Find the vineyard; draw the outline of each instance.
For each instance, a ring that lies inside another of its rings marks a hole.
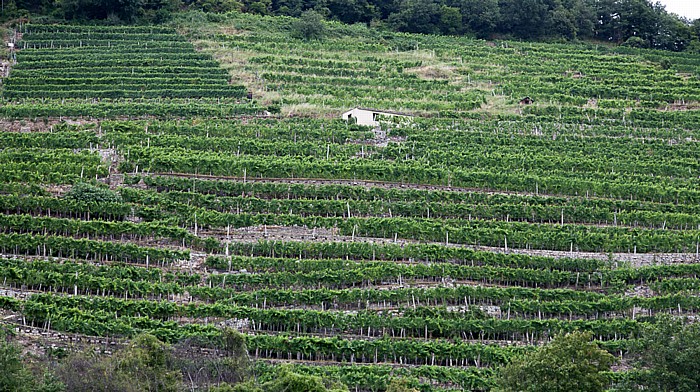
[[[2,116],[7,118],[68,117],[87,117],[91,118],[161,116],[177,117],[186,116],[225,116],[262,113],[265,109],[246,101],[247,92],[244,86],[230,84],[228,75],[209,55],[196,52],[191,44],[173,29],[161,27],[72,27],[45,25],[24,25],[18,29],[14,39],[20,39],[12,56],[17,63],[12,67],[11,75],[3,81],[3,98],[7,104],[3,105]]]
[[[211,21],[195,13],[169,27],[88,27],[26,24],[16,31],[16,62],[3,80],[1,115],[6,129],[0,136],[0,316],[21,335],[29,329],[126,340],[146,331],[169,343],[216,340],[227,325],[242,332],[258,378],[265,379],[282,363],[291,363],[296,372],[336,378],[355,391],[385,391],[391,379],[402,378],[421,391],[490,391],[496,368],[565,331],[591,331],[598,345],[618,358],[624,366],[609,375],[611,382],[625,377],[625,361],[643,326],[655,323],[659,315],[697,316],[700,306],[700,134],[698,56],[587,44],[546,44],[401,34],[330,24],[328,37],[315,43],[286,37],[292,19],[231,14]],[[384,123],[378,130],[338,119],[341,112],[355,106],[409,112],[417,116],[406,124]],[[534,104],[520,104],[527,95]]]
[[[484,112],[492,115],[531,114],[533,118],[565,122],[605,124],[618,123],[627,126],[647,126],[667,128],[669,124],[697,123],[696,116],[678,111],[659,113],[657,109],[674,109],[697,106],[699,81],[695,76],[700,66],[700,60],[693,54],[658,52],[594,44],[547,44],[505,41],[482,41],[461,37],[383,33],[357,26],[334,25],[325,40],[310,42],[285,39],[291,28],[291,19],[252,17],[248,15],[237,15],[212,23],[199,19],[182,21],[183,27],[195,37],[195,44],[221,61],[236,79],[244,82],[261,95],[282,105],[285,112],[302,113],[308,111],[323,112],[356,106],[419,113],[436,117],[473,117]],[[528,96],[538,105],[518,109],[518,102]]]

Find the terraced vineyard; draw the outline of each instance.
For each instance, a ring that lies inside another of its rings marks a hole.
[[[4,80],[3,98],[9,103],[3,106],[2,116],[12,118],[58,117],[84,117],[167,116],[176,117],[200,115],[226,116],[261,113],[264,109],[245,101],[246,89],[243,85],[231,85],[227,75],[209,55],[196,52],[191,44],[172,29],[161,27],[90,27],[39,25],[26,25],[16,33],[18,51],[14,56],[17,62],[10,76]]]
[[[295,113],[327,111],[356,106],[412,112],[441,117],[474,117],[473,109],[491,114],[531,113],[538,118],[546,117],[567,122],[619,122],[640,126],[653,118],[659,122],[649,125],[665,128],[677,122],[696,121],[695,116],[677,112],[667,113],[644,109],[679,109],[696,106],[700,60],[692,53],[656,52],[593,44],[575,46],[501,41],[484,41],[455,37],[385,33],[354,26],[335,26],[323,42],[307,42],[285,39],[291,29],[290,20],[240,15],[212,23],[201,20],[184,22],[182,27],[195,37],[195,44],[221,61],[236,79],[246,83],[260,94],[285,106],[284,111]],[[534,107],[518,108],[517,103],[528,95],[538,104]],[[638,109],[626,114],[627,108]]]
[[[226,325],[242,330],[259,378],[268,378],[279,363],[291,362],[298,372],[333,376],[357,391],[384,391],[392,378],[403,377],[422,391],[490,390],[495,367],[565,331],[591,331],[600,345],[626,363],[628,347],[658,314],[695,315],[699,308],[700,213],[697,91],[697,57],[638,51],[626,54],[620,49],[505,42],[495,44],[464,39],[383,33],[349,45],[362,32],[336,26],[324,42],[278,41],[289,20],[238,16],[203,27],[190,37],[228,67],[231,75],[220,72],[217,63],[169,29],[142,28],[27,26],[10,76],[4,80],[5,116],[28,117],[24,132],[0,132],[0,273],[4,322],[24,331],[30,327],[90,336],[129,338],[146,331],[171,344],[189,338],[214,339]],[[322,116],[356,105],[410,111],[419,115],[410,124],[373,129]],[[280,105],[283,113],[317,113],[306,117],[205,118],[255,113],[264,106]],[[261,99],[254,104],[241,98],[249,88]],[[56,115],[94,120],[55,122]],[[522,107],[516,103],[527,94],[536,104]],[[76,67],[86,56],[95,66]],[[28,120],[45,117],[50,126]],[[610,379],[625,378],[624,369]],[[658,65],[669,58],[669,70]]]

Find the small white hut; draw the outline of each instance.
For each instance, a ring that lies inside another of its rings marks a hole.
[[[357,107],[342,114],[342,118],[347,121],[348,120],[355,119],[357,124],[376,127],[380,125],[379,120],[383,118],[400,117],[410,118],[414,116],[408,114],[397,112],[378,110]]]

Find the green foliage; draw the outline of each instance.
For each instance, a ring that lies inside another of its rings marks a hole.
[[[638,48],[647,48],[649,47],[649,43],[645,40],[643,38],[636,36],[635,36],[628,38],[623,44],[623,46]]]
[[[56,376],[52,373],[45,371],[43,375],[42,382],[34,388],[33,392],[60,392],[67,391],[63,382]]]
[[[462,31],[462,15],[459,8],[443,6],[440,9],[440,30],[443,34],[447,34],[456,35]]]
[[[249,0],[246,0],[245,5],[245,11],[249,13],[261,15],[268,15],[270,12],[271,4],[271,0],[257,0],[253,1]]]
[[[261,385],[261,390],[269,392],[348,392],[347,387],[339,383],[325,380],[318,376],[304,375],[293,372],[289,366],[281,366],[274,380],[265,383]]]
[[[190,6],[194,8],[200,9],[206,12],[223,13],[234,11],[241,11],[243,8],[243,4],[236,0],[195,0]]]
[[[322,377],[297,373],[293,371],[291,366],[281,366],[277,371],[272,380],[261,384],[251,381],[230,386],[225,384],[217,387],[210,388],[208,392],[311,392],[348,392],[347,386],[335,381],[324,379]],[[395,392],[403,392],[403,390],[398,390]]]
[[[234,329],[230,328],[223,329],[221,336],[221,345],[223,349],[224,349],[228,356],[237,357],[246,357],[247,359],[248,354],[246,344],[245,335],[242,334]]]
[[[404,32],[430,34],[434,34],[438,33],[442,15],[440,5],[435,1],[431,0],[427,1],[423,0],[403,0],[398,12],[394,13],[388,18],[388,22],[395,30]],[[453,19],[448,15],[446,15],[446,20]]]
[[[461,0],[459,3],[460,10],[463,17],[463,25],[467,28],[469,33],[473,33],[480,37],[488,37],[496,28],[501,18],[499,4],[498,0]]]
[[[3,331],[4,327],[0,325],[0,392],[60,392],[65,391],[65,385],[61,382],[50,373],[44,371],[44,374],[34,375],[23,361],[21,347],[7,340],[5,331]]]
[[[262,389],[271,392],[325,392],[327,391],[320,377],[309,376],[297,374],[286,368],[282,368],[277,378],[274,380],[267,383],[263,384]]]
[[[291,27],[292,29],[291,33],[294,37],[306,40],[322,40],[326,34],[326,27],[322,15],[313,10],[309,10],[304,12],[299,19],[295,20]]]
[[[176,371],[170,370],[172,359],[171,348],[166,344],[158,340],[155,336],[147,334],[143,334],[136,337],[131,344],[126,350],[121,352],[118,358],[120,362],[118,368],[123,372],[129,375],[140,390],[151,391],[174,392],[179,390],[181,381],[181,375]]]
[[[4,11],[0,18],[8,19],[33,14],[47,15],[49,19],[61,16],[68,20],[86,21],[90,20],[113,25],[125,23],[163,23],[181,8],[195,9],[213,13],[242,12],[261,15],[284,15],[304,18],[305,13],[314,10],[329,19],[351,24],[355,23],[376,24],[384,20],[397,31],[450,34],[473,34],[486,39],[494,34],[528,39],[561,38],[566,39],[593,38],[622,44],[632,37],[640,37],[652,48],[679,51],[697,47],[698,37],[697,28],[689,26],[687,22],[667,12],[664,7],[649,0],[603,1],[577,0],[325,0],[321,2],[314,0],[133,0],[108,1],[104,0],[70,0],[42,1],[16,0],[5,2]],[[310,36],[303,32],[299,36],[306,39],[318,39],[309,27],[304,27]]]
[[[592,334],[588,332],[574,332],[556,337],[552,342],[532,353],[521,358],[517,358],[500,370],[496,391],[503,392],[567,392],[571,391],[588,392],[601,392],[605,390],[609,382],[608,378],[605,372],[610,370],[611,365],[615,362],[615,358],[592,342]]]
[[[228,384],[224,384],[209,388],[207,392],[264,392],[252,382],[245,382],[232,386]]]
[[[634,391],[638,390],[688,392],[700,390],[700,364],[698,360],[700,356],[700,325],[696,323],[687,323],[683,320],[669,316],[660,316],[656,323],[648,325],[644,329],[641,337],[632,350],[635,359],[635,370],[630,378],[620,389],[624,391]]]
[[[6,342],[0,343],[0,391],[5,392],[22,392],[31,390],[29,387],[32,381],[32,376],[24,365],[21,359],[21,349],[17,345]]]
[[[501,19],[498,30],[511,36],[531,39],[547,35],[546,27],[548,24],[548,6],[543,0],[503,0],[499,2]]]
[[[133,23],[139,20],[143,22],[160,22],[168,18],[169,14],[178,10],[181,4],[180,0],[124,0],[116,1],[94,0],[58,0],[56,4],[58,8],[63,14],[66,19],[83,21],[88,20],[101,20],[109,24]]]
[[[366,0],[327,0],[326,7],[330,14],[331,18],[338,20],[345,23],[354,23],[358,22],[367,23],[374,19],[378,19],[380,16],[378,13],[376,4],[372,4],[373,2]]]
[[[557,34],[555,35],[571,40],[576,38],[578,32],[575,23],[575,16],[571,10],[561,6],[559,6],[549,12],[548,19],[549,31]]]
[[[411,388],[408,381],[404,379],[394,378],[390,383],[387,388],[386,392],[418,392],[418,390],[414,388]]]
[[[120,203],[122,199],[120,194],[103,187],[97,186],[89,183],[81,182],[74,185],[69,192],[66,193],[64,197],[67,199],[89,203]]]

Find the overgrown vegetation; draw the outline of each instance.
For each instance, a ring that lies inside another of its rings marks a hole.
[[[633,349],[635,369],[623,383],[620,389],[624,391],[637,391],[641,390],[689,392],[698,390],[700,386],[700,367],[696,360],[700,355],[700,325],[694,322],[688,323],[683,320],[669,317],[662,317],[658,323],[646,327],[637,345]]]
[[[309,10],[302,15],[292,26],[292,32],[294,37],[306,40],[318,40],[324,38],[326,28],[321,15],[312,10]]]
[[[128,23],[159,23],[170,19],[172,14],[184,9],[196,9],[208,12],[243,12],[262,15],[280,15],[300,17],[311,11],[328,19],[350,24],[361,23],[390,28],[399,31],[429,34],[472,35],[484,38],[493,36],[526,39],[596,39],[602,41],[675,51],[696,50],[700,45],[698,35],[699,25],[667,13],[663,7],[649,0],[599,1],[589,0],[416,0],[391,1],[387,0],[326,0],[322,1],[300,0],[287,1],[255,0],[128,0],[116,2],[106,2],[99,0],[64,0],[56,3],[48,1],[7,0],[2,15],[4,19],[27,15],[111,24]],[[321,26],[315,21],[313,26]]]
[[[36,366],[30,367],[27,356],[23,355],[21,346],[12,341],[13,334],[11,330],[4,325],[0,325],[0,391],[13,392],[61,392],[65,390],[65,386],[42,366]]]
[[[121,195],[106,188],[83,182],[79,182],[71,187],[70,191],[63,196],[67,199],[85,203],[118,203],[122,202]]]
[[[591,392],[601,392],[607,390],[609,382],[607,373],[615,362],[615,358],[607,352],[601,349],[592,341],[593,335],[589,333],[574,332],[556,337],[552,342],[525,356],[514,360],[502,369],[495,390],[502,392],[566,392],[570,391]]]

